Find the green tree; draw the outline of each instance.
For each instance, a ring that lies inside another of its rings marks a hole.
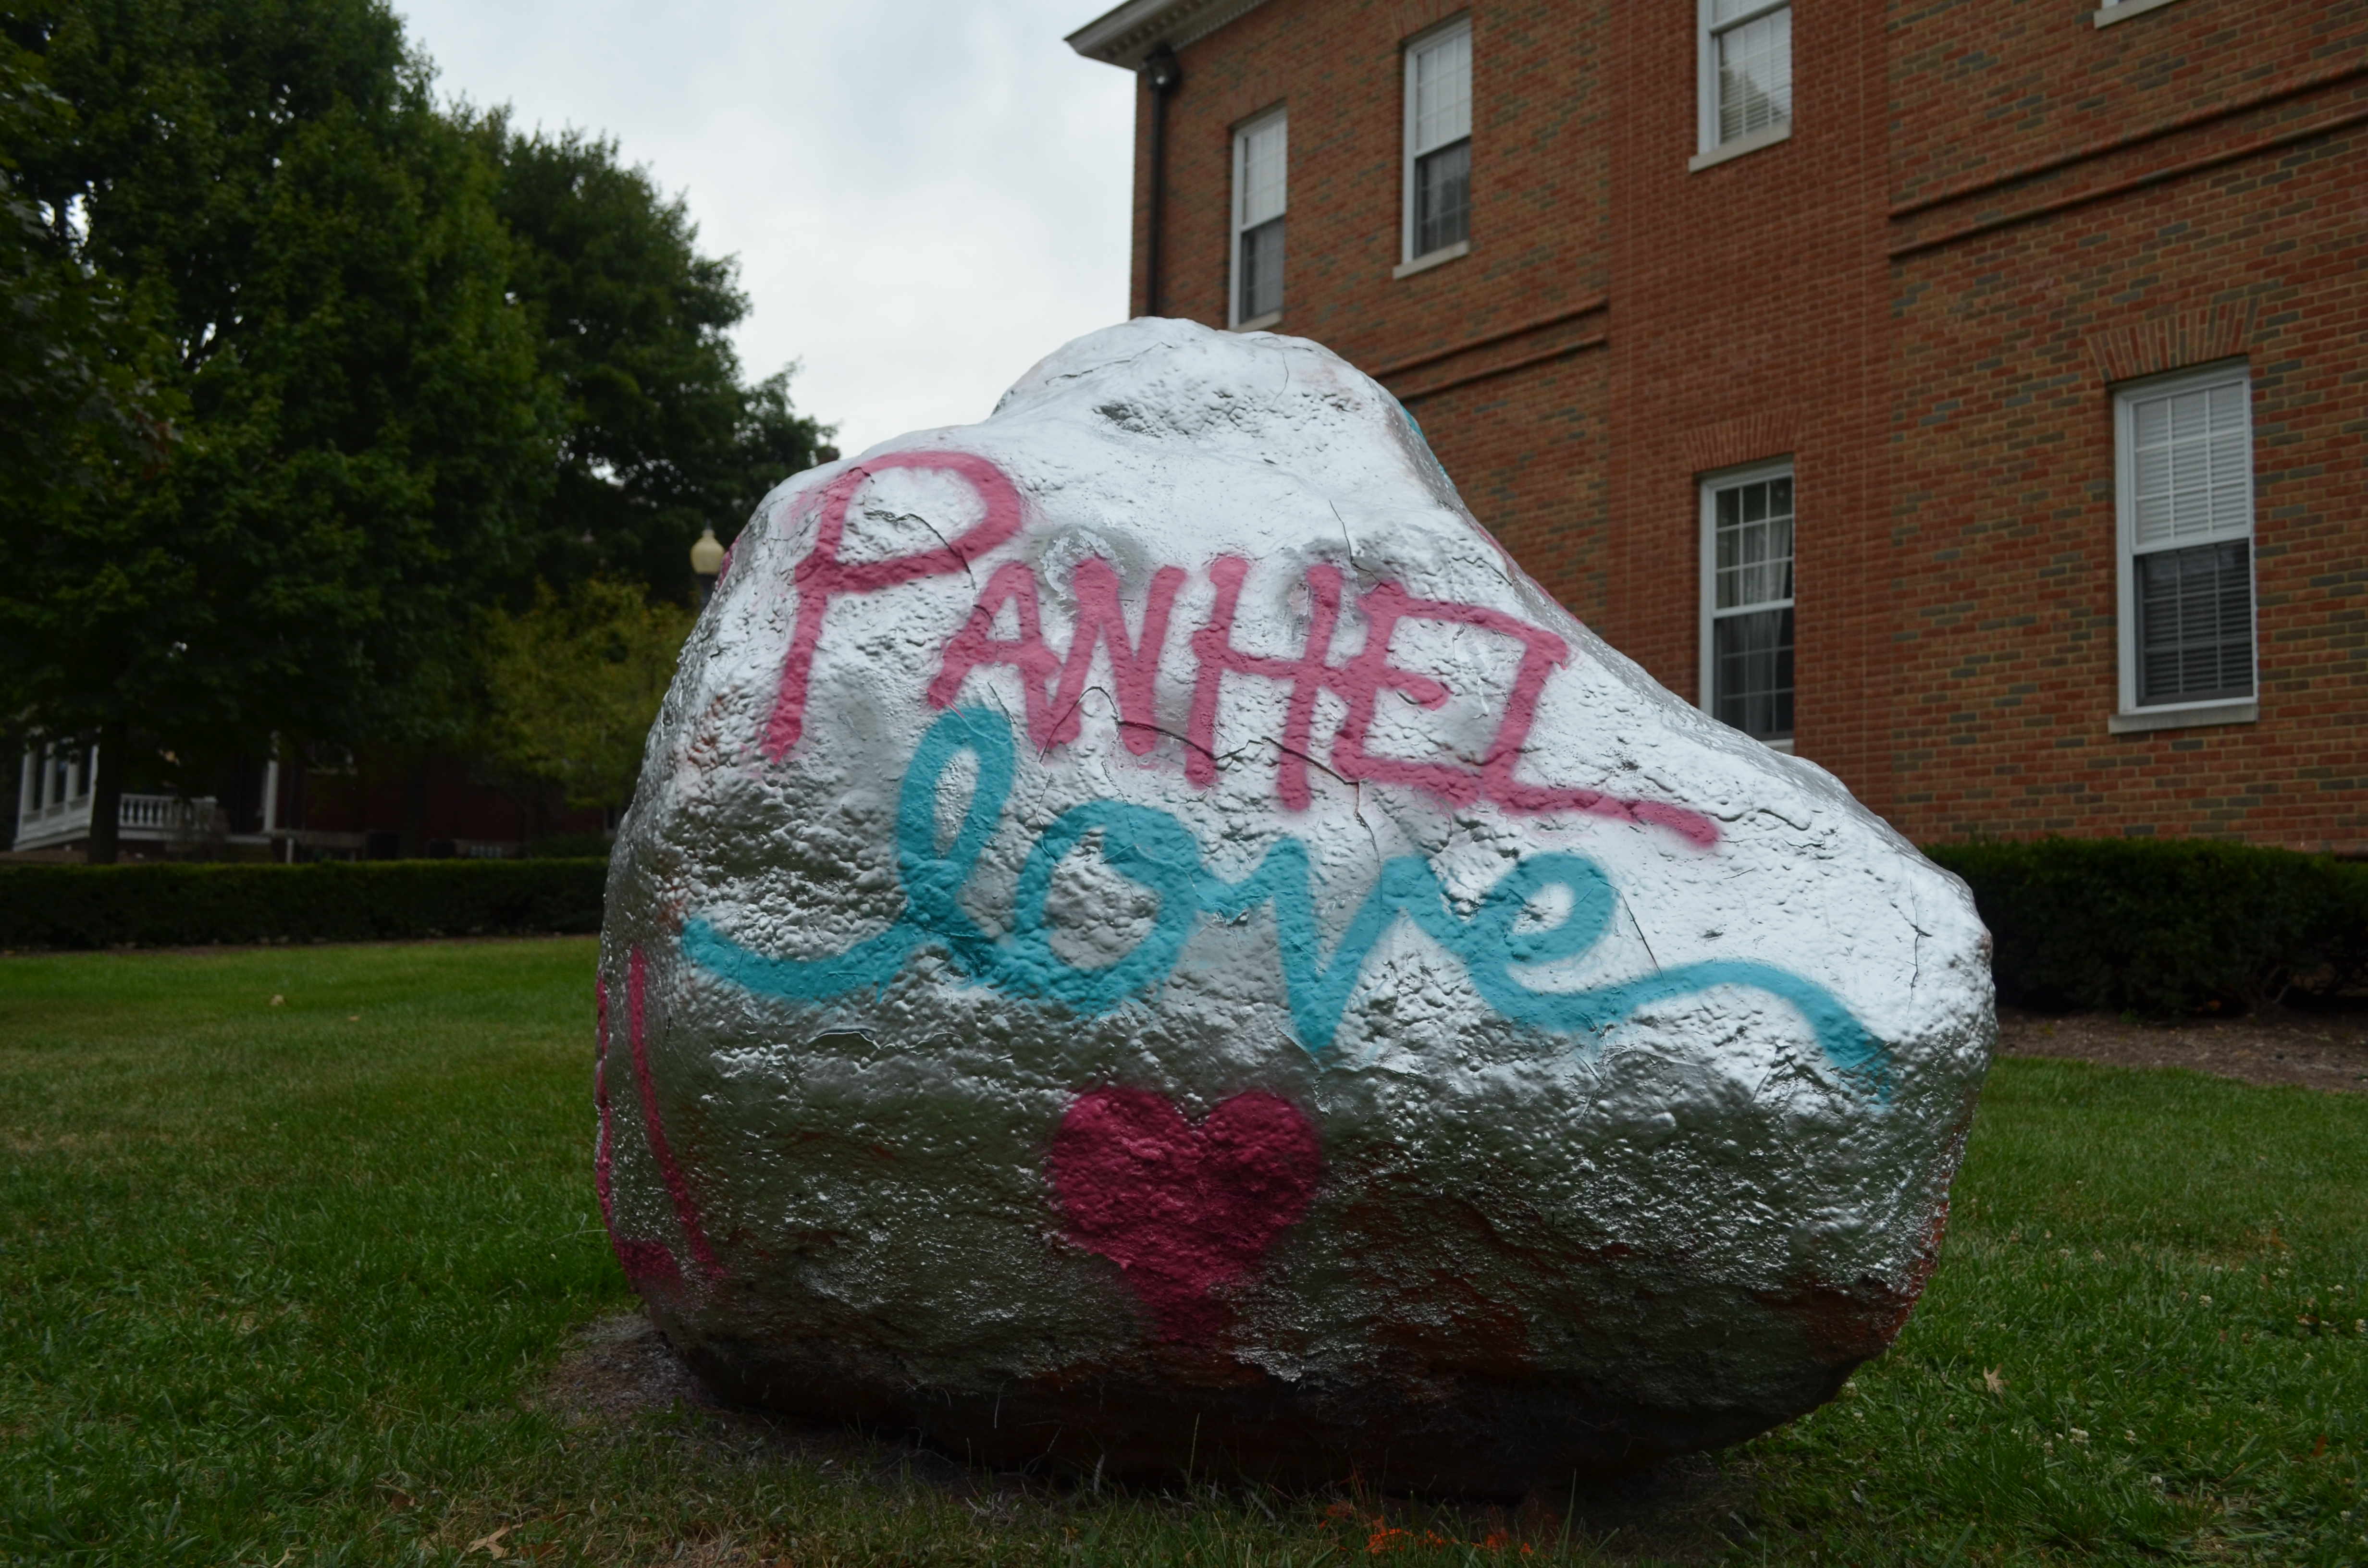
[[[388,739],[425,746],[460,733],[472,609],[530,572],[563,429],[558,396],[541,364],[531,312],[507,294],[515,247],[495,209],[495,180],[472,136],[431,103],[427,66],[404,50],[398,21],[378,0],[30,0],[0,16],[31,77],[66,106],[14,149],[16,190],[40,212],[73,215],[77,265],[120,292],[165,339],[161,395],[184,412],[169,462],[95,506],[0,530],[0,685],[37,730],[101,737],[92,858],[111,858],[115,798],[132,738],[196,752],[260,747],[272,733],[343,743]]]
[[[0,703],[29,733],[100,739],[94,858],[107,858],[127,756],[165,749],[193,759],[294,740],[397,748],[415,759],[484,730],[471,637],[486,605],[527,606],[535,585],[607,576],[666,601],[688,591],[688,546],[704,526],[728,539],[772,483],[830,455],[827,429],[792,409],[785,373],[746,383],[727,335],[748,310],[732,262],[700,256],[687,211],[596,138],[515,136],[504,118],[441,111],[384,0],[24,0],[0,12],[7,210],[0,216]]]
[[[46,210],[23,190],[17,152],[57,135],[71,121],[71,107],[38,81],[34,58],[0,34],[0,557],[6,541],[63,532],[87,535],[118,513],[131,481],[165,461],[169,450],[171,403],[154,382],[155,363],[166,347],[158,334],[146,330],[111,278],[86,266],[78,254],[84,232],[78,209]],[[0,756],[11,764],[33,727],[28,691],[17,677],[25,660],[0,653]],[[0,646],[38,631],[12,624],[0,597]],[[0,780],[0,794],[13,806],[19,778],[12,765]]]
[[[622,166],[614,142],[571,131],[555,137],[518,135],[498,111],[478,122],[479,136],[500,172],[497,206],[520,246],[514,284],[539,326],[544,366],[564,390],[567,432],[537,534],[533,569],[543,581],[566,584],[596,574],[642,582],[661,598],[681,597],[693,586],[686,551],[706,526],[728,542],[764,494],[786,476],[836,457],[829,428],[792,410],[786,370],[749,385],[727,335],[749,311],[732,260],[702,256],[683,200],[664,197],[644,169]]]
[[[48,210],[24,191],[14,150],[56,136],[71,119],[71,108],[37,80],[31,56],[0,35],[0,471],[8,480],[0,502],[12,524],[29,528],[78,512],[115,492],[126,469],[136,472],[163,460],[168,443],[167,405],[154,381],[155,361],[166,345],[141,323],[109,277],[88,267],[80,256],[81,216],[74,207]]]
[[[483,750],[516,782],[558,786],[569,805],[619,811],[631,800],[648,730],[655,718],[695,617],[685,606],[646,600],[637,585],[587,578],[562,596],[542,585],[527,609],[514,616],[495,608],[484,617],[480,668],[487,695]]]

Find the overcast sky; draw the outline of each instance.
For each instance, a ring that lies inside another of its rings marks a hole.
[[[910,429],[983,419],[1002,390],[1052,348],[1126,312],[1132,74],[1072,53],[1061,39],[1107,7],[1108,0],[874,0],[871,3],[718,0],[393,0],[414,40],[438,66],[438,92],[485,106],[510,104],[521,127],[577,127],[614,136],[627,163],[647,165],[664,189],[686,194],[705,253],[737,255],[753,310],[736,341],[752,379],[802,359],[791,391],[798,408],[840,426],[839,445],[849,453]]]

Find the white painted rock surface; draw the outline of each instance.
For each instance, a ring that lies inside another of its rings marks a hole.
[[[712,1380],[781,1407],[919,1430],[958,1452],[1153,1474],[1194,1466],[1501,1494],[1743,1437],[1814,1407],[1898,1331],[1933,1260],[1953,1171],[1995,1037],[1986,937],[1967,893],[1811,764],[1777,756],[1666,692],[1553,603],[1467,516],[1406,414],[1374,383],[1312,343],[1142,320],[1076,341],[1030,371],[983,425],[920,433],[788,482],[759,509],[682,660],[613,860],[602,955],[600,1193],[620,1258],[662,1325]]]

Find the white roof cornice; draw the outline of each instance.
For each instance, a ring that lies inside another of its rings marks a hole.
[[[1065,41],[1080,55],[1133,70],[1161,43],[1179,49],[1205,36],[1258,6],[1263,0],[1128,0],[1069,35]]]

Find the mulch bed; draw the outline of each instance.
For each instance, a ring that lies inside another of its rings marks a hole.
[[[2122,1066],[2183,1068],[2259,1085],[2304,1086],[2324,1090],[2368,1094],[2368,1012],[2305,1012],[2276,1007],[2230,1019],[2198,1019],[2169,1024],[2141,1022],[2111,1014],[2041,1015],[2002,1006],[1998,1009],[2001,1055],[2073,1059]]]

